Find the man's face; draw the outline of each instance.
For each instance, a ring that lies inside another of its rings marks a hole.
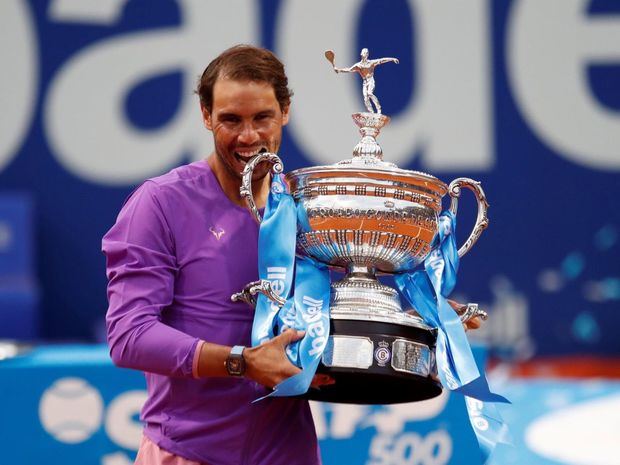
[[[282,126],[288,124],[288,108],[282,111],[276,98],[273,87],[267,82],[240,81],[219,77],[214,85],[212,108],[210,114],[206,109],[202,109],[205,126],[213,132],[217,162],[222,165],[231,176],[239,178],[247,162],[259,152],[269,152],[276,153],[281,143]],[[270,166],[260,166],[255,169],[253,179],[260,179],[268,173]]]

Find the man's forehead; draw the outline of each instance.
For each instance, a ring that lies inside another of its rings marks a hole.
[[[273,85],[269,82],[260,80],[240,79],[235,79],[224,76],[217,79],[214,84],[214,92],[218,87],[221,88],[225,87],[228,88],[236,88],[240,89],[251,88],[257,89],[258,88],[272,91],[275,96],[275,91]]]
[[[273,95],[275,99],[275,89],[268,81],[257,81],[249,79],[233,79],[225,76],[221,78],[218,78],[213,86],[213,94],[214,100],[218,93],[227,92],[259,92]]]
[[[213,87],[213,101],[214,105],[221,104],[231,105],[235,106],[237,104],[242,105],[249,101],[261,101],[264,103],[277,103],[274,87],[266,81],[258,81],[243,79],[233,79],[225,76],[217,79]]]

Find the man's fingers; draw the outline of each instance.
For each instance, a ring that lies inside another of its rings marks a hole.
[[[471,329],[477,329],[481,327],[482,321],[480,317],[477,316],[469,320],[464,324],[466,330]]]
[[[305,336],[305,331],[297,330],[290,328],[285,331],[275,339],[278,339],[281,344],[285,347],[293,342],[297,341],[301,339]]]
[[[460,303],[450,299],[447,299],[447,301],[452,308],[456,311],[460,310],[464,305]]]

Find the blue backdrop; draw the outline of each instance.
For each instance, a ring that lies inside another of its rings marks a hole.
[[[348,115],[363,108],[358,77],[335,75],[323,57],[324,49],[334,48],[339,67],[355,63],[362,46],[370,48],[371,57],[396,56],[401,62],[376,69],[376,93],[392,122],[380,136],[386,159],[403,167],[431,172],[446,182],[464,175],[481,181],[491,204],[489,229],[462,263],[456,297],[481,302],[494,316],[478,334],[498,351],[513,356],[582,352],[619,354],[620,344],[614,330],[620,322],[620,211],[615,204],[620,191],[620,4],[613,0],[515,0],[456,2],[419,0],[316,2],[264,0],[259,2],[154,1],[4,0],[0,6],[0,56],[4,63],[0,89],[3,113],[0,129],[0,188],[4,191],[29,191],[34,199],[36,266],[41,295],[39,337],[55,339],[100,339],[106,306],[104,264],[99,242],[128,194],[141,180],[209,154],[212,135],[202,128],[193,85],[205,65],[226,46],[247,41],[271,48],[284,60],[295,93],[290,124],[286,129],[281,150],[286,170],[347,159],[358,138]],[[459,233],[462,241],[473,224],[475,202],[465,197],[459,208]]]

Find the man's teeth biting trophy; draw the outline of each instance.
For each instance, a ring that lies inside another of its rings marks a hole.
[[[336,383],[307,391],[307,398],[333,402],[382,404],[423,400],[438,396],[443,388],[438,376],[435,352],[438,332],[418,308],[404,312],[397,290],[378,281],[376,274],[407,274],[423,263],[427,269],[431,253],[438,249],[441,224],[442,199],[447,192],[451,198],[450,211],[455,217],[462,188],[470,189],[477,199],[478,213],[473,231],[458,251],[458,257],[466,255],[488,225],[487,212],[488,204],[479,182],[466,178],[457,178],[448,185],[430,174],[400,168],[383,160],[383,152],[376,140],[381,130],[391,119],[383,114],[375,93],[374,68],[388,62],[399,63],[395,58],[368,59],[368,49],[362,49],[360,61],[347,68],[337,68],[334,63],[334,51],[324,53],[336,73],[359,73],[362,79],[364,101],[367,111],[351,115],[362,137],[353,150],[353,157],[330,166],[314,166],[293,171],[285,175],[297,212],[296,253],[345,272],[344,278],[331,284],[329,311],[330,333],[316,372],[331,375]],[[260,223],[261,216],[253,200],[251,184],[253,170],[259,163],[270,162],[275,176],[283,171],[282,161],[275,154],[261,153],[250,161],[244,170],[242,192],[252,213]],[[273,289],[268,279],[250,284],[232,299],[255,303],[254,294],[261,292],[279,305],[285,302]],[[470,303],[459,310],[460,322],[486,314]]]

